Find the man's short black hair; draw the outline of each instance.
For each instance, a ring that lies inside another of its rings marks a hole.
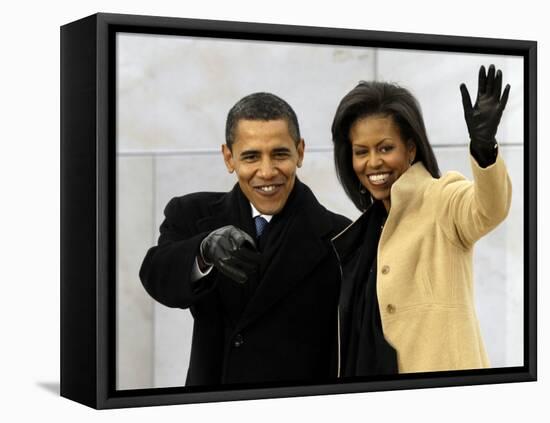
[[[288,125],[289,133],[297,145],[300,140],[300,133],[299,126],[296,114],[290,105],[282,99],[274,94],[263,92],[258,92],[246,96],[237,102],[229,111],[226,122],[226,131],[225,133],[227,146],[231,149],[234,142],[235,132],[239,120],[262,120],[266,121],[284,119]]]

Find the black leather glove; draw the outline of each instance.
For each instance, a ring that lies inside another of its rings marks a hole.
[[[212,265],[218,269],[222,274],[239,283],[244,283],[249,279],[250,275],[256,271],[260,262],[260,254],[256,249],[255,242],[247,233],[232,225],[228,225],[216,230],[212,232],[201,242],[200,249],[200,253],[203,261],[208,265]]]
[[[471,101],[469,93],[464,82],[460,86],[465,118],[471,142],[470,145],[470,151],[473,156],[481,167],[487,167],[495,162],[497,154],[497,145],[495,137],[501,117],[509,96],[510,85],[507,84],[501,97],[502,85],[502,73],[499,69],[495,74],[495,69],[494,65],[490,65],[487,75],[484,66],[480,67],[479,73],[478,92],[476,101],[473,107]]]

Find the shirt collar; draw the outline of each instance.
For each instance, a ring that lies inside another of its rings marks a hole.
[[[250,203],[252,211],[252,215],[253,219],[258,216],[261,216],[269,223],[273,216],[274,215],[268,215],[260,213],[254,206],[252,203]]]

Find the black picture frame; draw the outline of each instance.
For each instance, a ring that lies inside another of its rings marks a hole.
[[[537,44],[533,41],[482,38],[234,22],[99,13],[61,27],[61,396],[98,409],[342,393],[531,381],[537,379],[537,324],[536,320],[537,172],[536,164],[537,138]],[[118,32],[181,35],[218,38],[393,48],[522,56],[524,60],[524,193],[524,365],[520,367],[496,368],[479,370],[406,374],[373,379],[360,378],[319,385],[256,384],[243,386],[187,387],[123,390],[115,390],[115,266],[116,190],[115,153],[116,121],[114,113],[116,101],[115,78],[115,37]]]

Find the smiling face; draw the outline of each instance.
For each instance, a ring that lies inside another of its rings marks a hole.
[[[283,119],[276,120],[239,120],[235,132],[234,140],[231,150],[224,144],[222,150],[226,167],[230,173],[235,172],[237,176],[239,185],[243,193],[259,212],[263,214],[273,215],[279,213],[283,208],[294,186],[297,167],[301,167],[304,151],[304,142],[301,138],[297,145],[289,132],[287,121]]]
[[[390,210],[390,189],[394,182],[408,169],[416,154],[416,145],[411,141],[403,140],[398,127],[391,116],[372,115],[359,119],[352,124],[349,133],[352,149],[352,160],[353,168],[360,182],[370,193],[374,199],[383,201],[386,210]]]

